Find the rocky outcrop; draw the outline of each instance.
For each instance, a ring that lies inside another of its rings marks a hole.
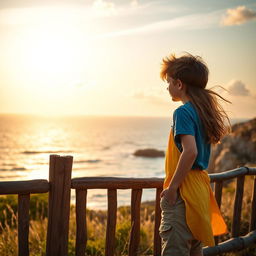
[[[164,157],[165,155],[164,151],[162,151],[155,149],[149,148],[147,149],[143,149],[135,151],[134,155],[137,156],[144,157],[148,157],[152,158],[157,157]]]
[[[208,169],[209,173],[220,172],[247,165],[248,166],[256,165],[256,118],[243,123],[239,123],[232,126],[232,133],[224,137],[220,143],[212,147],[211,157]]]

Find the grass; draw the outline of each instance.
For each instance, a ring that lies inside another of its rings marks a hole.
[[[17,246],[17,195],[0,196],[0,255],[5,256],[18,255]],[[47,223],[47,206],[48,194],[31,195],[30,206],[29,246],[31,256],[45,255]],[[87,255],[96,256],[104,255],[107,215],[107,211],[98,211],[87,209],[87,228],[88,238],[86,251]],[[140,243],[138,255],[153,255],[154,212],[154,202],[146,202],[141,204],[141,220]],[[117,217],[116,238],[116,245],[115,256],[122,256],[127,255],[128,251],[129,236],[131,227],[130,222],[130,207],[126,206],[118,207]],[[243,203],[242,208],[241,235],[245,235],[248,231],[250,216],[250,208],[253,184],[253,176],[246,176]],[[221,210],[230,231],[233,212],[233,205],[235,193],[235,181],[226,185],[223,189],[223,193]],[[72,256],[75,255],[75,239],[76,235],[75,208],[72,204],[70,212],[68,255]],[[223,254],[223,256],[256,256],[256,246],[255,246],[239,252]],[[230,234],[220,236],[220,242],[230,238]]]

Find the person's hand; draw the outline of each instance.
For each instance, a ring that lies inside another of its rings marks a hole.
[[[161,192],[160,197],[162,197],[160,198],[165,197],[169,204],[172,206],[174,205],[177,199],[178,193],[177,195],[177,190],[165,189]]]

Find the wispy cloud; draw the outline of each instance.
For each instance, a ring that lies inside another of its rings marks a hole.
[[[165,105],[169,103],[170,101],[167,100],[167,97],[163,97],[167,95],[168,94],[164,95],[163,90],[149,89],[150,90],[138,90],[134,92],[131,96],[136,99],[138,100],[142,100],[153,104],[160,105]]]
[[[123,19],[129,17],[129,18],[133,16],[135,20],[142,17],[152,16],[156,17],[160,15],[177,14],[187,10],[187,8],[182,5],[175,6],[170,4],[169,0],[168,1],[164,0],[149,1],[147,2],[141,3],[137,0],[130,0],[130,2],[123,4],[116,4],[112,2],[104,0],[95,0],[89,10],[92,11],[90,15],[98,18],[107,16],[110,17],[122,18]]]
[[[133,7],[137,7],[139,5],[138,0],[132,0],[131,3],[132,8]]]
[[[94,38],[115,37],[138,34],[148,33],[173,29],[203,29],[217,24],[221,12],[201,14],[196,14],[177,17],[178,14],[185,11],[187,7],[179,6],[172,6],[166,1],[151,1],[143,4],[138,2],[138,0],[130,0],[129,4],[122,5],[118,5],[112,1],[102,0],[95,0],[90,6],[72,5],[34,7],[32,6],[28,7],[8,8],[0,9],[0,25],[35,26],[44,26],[45,24],[62,26],[67,24],[86,27],[83,31],[86,31],[88,37]],[[159,21],[159,17],[173,17],[173,18]],[[104,17],[103,24],[101,18]],[[111,19],[104,19],[109,17]]]
[[[54,24],[67,24],[67,22],[74,22],[79,23],[83,22],[88,21],[89,9],[85,8],[70,7],[64,6],[62,7],[34,7],[14,8],[10,8],[0,9],[0,25],[41,25],[54,21]]]
[[[230,94],[230,95],[237,96],[250,96],[251,94],[251,92],[247,89],[245,84],[242,81],[238,80],[231,80],[228,84],[228,90]]]
[[[97,16],[110,16],[118,14],[116,8],[115,3],[109,1],[103,0],[96,0],[93,2],[92,9],[96,15]]]
[[[103,18],[110,18],[115,17],[115,24],[120,24],[120,18],[122,19],[121,23],[129,23],[132,19],[133,23],[138,17],[155,15],[154,16],[160,15],[163,13],[173,14],[182,11],[181,7],[175,7],[166,5],[164,1],[153,1],[141,4],[137,1],[131,0],[127,5],[117,5],[113,2],[104,0],[95,0],[90,6],[86,5],[70,4],[57,5],[41,6],[33,5],[15,6],[4,8],[0,8],[0,25],[38,25],[45,24],[48,20],[52,21],[55,20],[55,23],[71,22],[73,24],[88,26],[88,24],[93,27],[97,26],[97,20]],[[105,23],[108,19],[104,19]]]
[[[255,20],[256,18],[256,11],[249,9],[244,6],[239,6],[233,9],[228,9],[226,12],[225,16],[222,18],[221,23],[222,25],[227,26],[239,25],[247,22],[251,20]]]
[[[191,30],[198,29],[206,29],[212,27],[217,26],[222,11],[218,11],[210,13],[188,15],[171,19],[160,21],[155,22],[148,24],[128,29],[116,31],[99,35],[99,37],[114,37],[132,35],[136,34],[149,33],[160,31],[179,29]]]
[[[14,8],[4,9],[0,10],[0,24],[15,25],[42,25],[48,22],[60,24],[71,24],[86,27],[85,31],[88,38],[96,39],[118,37],[134,35],[141,35],[160,32],[178,30],[200,30],[219,27],[221,20],[221,25],[237,25],[256,18],[256,12],[243,6],[227,10],[222,9],[217,11],[189,14],[178,16],[182,13],[188,13],[187,7],[170,5],[168,1],[151,1],[143,4],[138,2],[138,0],[130,0],[128,4],[122,5],[118,5],[111,0],[94,0],[91,6],[79,6],[74,5],[58,7],[40,7]],[[172,17],[165,19],[160,17]],[[105,18],[102,23],[101,17]]]

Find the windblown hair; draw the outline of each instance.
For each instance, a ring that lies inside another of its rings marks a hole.
[[[208,78],[209,71],[207,66],[202,59],[198,56],[194,56],[187,53],[183,56],[178,58],[177,59],[173,53],[170,57],[163,58],[162,67],[160,74],[160,77],[165,81],[167,81],[167,77],[171,77],[175,80],[179,79],[182,83],[186,85],[186,93],[190,101],[193,105],[198,113],[204,129],[206,137],[206,141],[210,143],[215,144],[219,142],[223,136],[230,132],[231,130],[230,120],[229,120],[228,116],[221,105],[217,100],[221,99],[226,102],[232,103],[227,100],[211,89],[206,89]]]

